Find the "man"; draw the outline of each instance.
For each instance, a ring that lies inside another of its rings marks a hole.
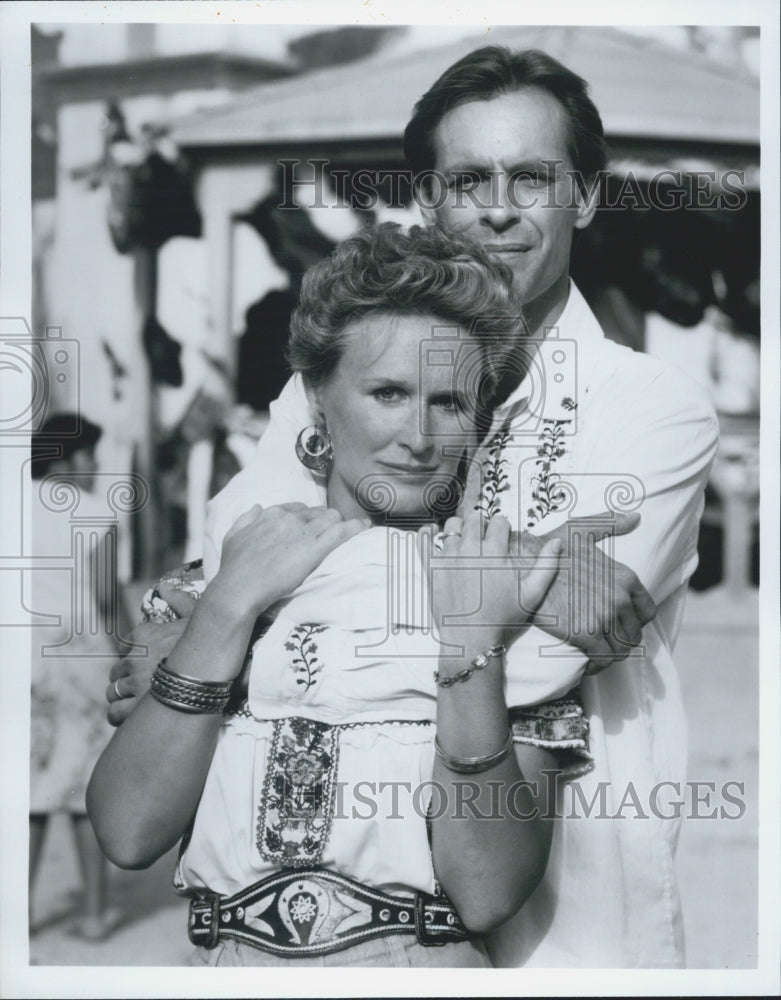
[[[519,914],[491,936],[490,947],[497,966],[672,967],[684,964],[682,925],[673,861],[680,821],[659,790],[679,787],[685,776],[685,720],[671,652],[680,624],[686,583],[696,564],[696,539],[704,485],[717,443],[716,417],[695,385],[680,372],[607,341],[568,273],[572,237],[591,222],[597,205],[588,190],[606,160],[601,122],[583,81],[547,55],[487,47],[470,54],[446,71],[418,104],[405,134],[405,151],[414,169],[444,181],[447,197],[436,197],[431,184],[421,184],[425,218],[471,233],[514,270],[528,334],[519,338],[525,363],[505,378],[506,399],[495,411],[492,426],[472,465],[463,507],[507,515],[527,552],[535,552],[539,535],[557,529],[571,535],[568,567],[550,593],[544,631],[530,628],[508,651],[508,663],[522,663],[527,676],[543,676],[553,657],[566,657],[581,688],[595,765],[574,787],[552,792],[559,818],[546,877]],[[272,408],[272,421],[250,465],[233,481],[210,512],[204,561],[207,579],[215,572],[221,540],[237,515],[255,502],[322,502],[321,488],[293,459],[293,442],[310,417],[300,385],[289,384]],[[597,526],[610,530],[600,513],[610,506],[642,512],[641,525],[613,541],[615,555],[631,569],[606,559],[593,545],[575,558],[584,536],[572,530],[572,519],[597,516]],[[645,592],[634,572],[659,607],[655,620]],[[624,598],[613,608],[612,599],[619,590]],[[589,673],[612,662],[609,671]]]

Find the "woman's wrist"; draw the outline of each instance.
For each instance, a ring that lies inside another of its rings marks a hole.
[[[434,675],[435,683],[441,688],[449,688],[458,683],[465,683],[477,672],[485,670],[495,660],[501,664],[505,654],[505,648],[503,644],[496,644],[482,649],[467,665],[454,672],[446,672],[435,671]]]
[[[252,628],[257,618],[278,598],[269,591],[259,590],[256,584],[253,589],[238,584],[230,575],[229,571],[220,569],[205,591],[200,601],[212,606],[223,620],[239,627],[247,621]]]
[[[168,670],[208,683],[221,683],[235,680],[241,671],[257,615],[251,610],[237,606],[236,602],[230,601],[219,587],[213,588],[209,586],[196,604],[178,643],[168,656],[167,664]]]
[[[217,681],[205,681],[196,677],[172,671],[167,665],[167,658],[163,658],[152,673],[150,689],[151,695],[159,702],[172,709],[189,714],[211,714],[222,715],[230,699],[233,680]]]
[[[503,644],[503,630],[492,627],[468,628],[441,628],[438,633],[441,647],[438,670],[441,676],[450,676],[469,667],[473,660],[487,650]]]
[[[441,655],[435,677],[437,688],[437,733],[442,747],[457,756],[476,757],[492,753],[507,737],[508,713],[504,690],[505,666],[505,651],[503,645],[490,641],[497,636],[495,631],[470,630],[470,635],[461,639],[462,655],[453,656]]]

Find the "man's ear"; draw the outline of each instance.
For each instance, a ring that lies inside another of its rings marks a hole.
[[[423,181],[416,181],[413,190],[413,200],[417,205],[422,218],[426,225],[432,225],[437,222],[437,216],[436,211],[428,202],[424,188],[425,180]]]
[[[600,178],[596,177],[592,183],[587,185],[584,191],[577,183],[573,193],[577,205],[575,227],[577,229],[585,229],[593,220],[600,199]]]

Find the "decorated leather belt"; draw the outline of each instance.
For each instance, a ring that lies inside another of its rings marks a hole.
[[[213,948],[223,939],[232,939],[274,954],[290,958],[329,954],[373,938],[394,934],[414,934],[422,945],[435,946],[469,939],[469,934],[452,905],[445,897],[436,897],[420,892],[413,898],[394,896],[363,885],[338,874],[322,869],[287,870],[262,880],[227,899],[213,892],[191,899],[188,932],[192,944]]]

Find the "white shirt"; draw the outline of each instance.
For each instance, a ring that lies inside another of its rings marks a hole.
[[[507,476],[495,503],[516,529],[545,532],[567,519],[614,510],[641,510],[642,521],[636,531],[601,544],[611,556],[633,568],[658,605],[658,615],[644,630],[642,647],[626,660],[582,681],[581,694],[589,723],[594,769],[577,782],[582,800],[572,787],[562,789],[550,860],[543,882],[517,916],[490,937],[489,948],[497,966],[675,967],[684,964],[683,927],[673,861],[681,819],[664,819],[654,813],[672,815],[669,785],[653,798],[659,782],[676,782],[681,794],[686,773],[686,721],[672,652],[679,630],[687,581],[697,564],[696,543],[705,482],[717,445],[717,419],[703,391],[681,371],[607,340],[578,290],[572,285],[568,302],[556,328],[548,333],[525,380],[496,412],[487,447],[506,429],[495,473]],[[513,647],[512,654],[543,659],[552,666],[563,656],[585,665],[585,655],[532,628]]]
[[[500,966],[583,967],[675,967],[683,964],[682,920],[673,861],[681,821],[654,815],[653,789],[661,782],[684,783],[686,766],[685,716],[672,652],[681,621],[686,584],[697,563],[696,540],[704,487],[717,444],[717,417],[701,389],[680,370],[608,341],[576,287],[571,284],[567,305],[557,325],[540,346],[527,378],[496,413],[489,445],[506,423],[503,446],[495,448],[496,471],[506,478],[492,505],[510,519],[513,528],[542,533],[571,517],[600,513],[609,506],[641,510],[642,523],[633,533],[602,543],[607,553],[634,569],[660,608],[656,618],[644,631],[643,646],[625,661],[582,681],[582,693],[595,765],[591,773],[559,791],[559,809],[565,816],[555,824],[553,848],[544,880],[517,916],[490,937],[494,960]],[[324,489],[295,458],[294,439],[312,417],[299,377],[293,378],[271,409],[271,422],[250,463],[209,506],[204,556],[207,581],[215,574],[222,539],[237,517],[253,505],[296,500],[311,504],[325,503]],[[586,656],[533,628],[522,635],[508,652],[508,672],[519,657],[529,684],[556,669],[570,688],[584,672]],[[656,813],[675,814],[661,793]],[[587,807],[572,796],[579,787]]]

